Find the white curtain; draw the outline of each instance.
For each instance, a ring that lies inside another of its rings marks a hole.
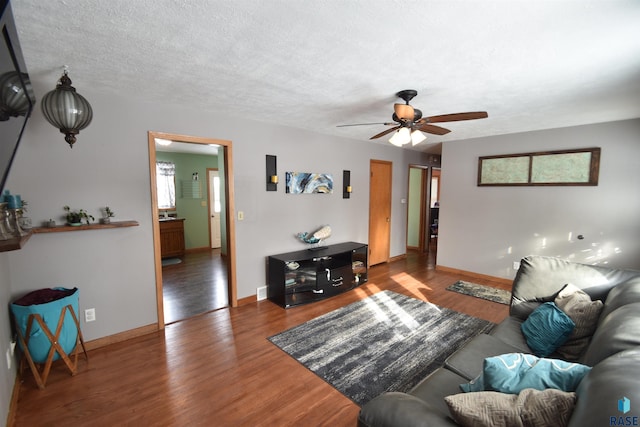
[[[175,208],[175,164],[170,162],[160,162],[156,162],[156,174],[157,186],[158,208],[160,209],[171,209]]]

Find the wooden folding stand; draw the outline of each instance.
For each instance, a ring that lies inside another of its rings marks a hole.
[[[27,321],[27,326],[24,336],[16,320],[16,328],[23,353],[20,363],[20,373],[22,374],[25,358],[29,365],[39,388],[44,389],[54,358],[56,352],[58,353],[71,373],[72,376],[76,374],[79,350],[78,345],[81,345],[85,358],[88,363],[88,357],[78,319],[71,304],[62,308],[56,330],[54,335],[47,326],[40,314],[29,314]],[[29,341],[34,320],[38,323],[44,333],[47,337],[51,344],[50,348],[41,373],[36,365],[29,351]],[[77,328],[76,344],[73,351],[73,363],[59,343],[60,334],[65,320],[65,314],[68,309]]]

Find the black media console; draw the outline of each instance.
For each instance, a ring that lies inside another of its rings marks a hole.
[[[304,250],[275,255],[268,257],[268,299],[286,308],[316,301],[330,297],[352,289],[367,281],[368,256],[368,245],[352,242],[329,245],[322,249]]]

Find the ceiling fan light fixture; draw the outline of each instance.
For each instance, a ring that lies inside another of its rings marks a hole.
[[[394,111],[397,117],[402,120],[413,120],[414,118],[414,108],[411,106],[407,104],[400,104],[396,103],[395,105],[394,103]]]
[[[412,146],[415,146],[427,139],[426,135],[419,130],[414,130],[411,134],[411,138]]]
[[[409,128],[403,127],[396,131],[393,135],[389,140],[389,142],[396,146],[400,147],[410,142],[411,142],[411,136]]]

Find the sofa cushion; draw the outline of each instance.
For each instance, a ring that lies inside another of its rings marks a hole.
[[[406,393],[396,392],[388,392],[380,395],[370,401],[361,408],[358,417],[358,426],[362,427],[385,426],[456,426],[448,411],[444,413],[436,409],[428,402]]]
[[[604,359],[618,352],[640,346],[640,306],[640,302],[624,305],[612,312],[602,319],[585,353],[580,362],[590,366],[594,366]]]
[[[449,396],[444,398],[455,421],[464,427],[469,426],[505,427],[518,426],[535,427],[544,425],[549,426],[566,426],[573,410],[576,398],[575,393],[569,393],[553,389],[542,390],[526,389],[517,395],[486,391],[488,392],[466,393]]]
[[[605,359],[599,363],[586,375],[576,391],[578,398],[569,426],[573,427],[594,426],[625,425],[619,421],[619,417],[640,415],[639,405],[640,389],[640,382],[637,374],[640,370],[640,348],[633,348],[616,354]],[[626,413],[618,410],[618,401],[625,397],[631,400],[631,411]],[[616,417],[616,423],[611,425],[611,417]]]
[[[635,277],[614,287],[609,293],[606,299],[600,318],[600,322],[609,314],[618,308],[624,305],[633,303],[640,302],[640,277]]]
[[[496,391],[506,393],[516,394],[527,388],[542,390],[549,388],[554,388],[569,392],[574,391],[584,376],[591,368],[583,365],[556,359],[539,358],[531,354],[511,353],[485,359],[482,374],[467,384],[461,383],[460,387],[464,392],[487,391]]]
[[[459,384],[467,380],[445,368],[440,368],[429,375],[408,393],[430,403],[435,409],[447,415],[449,414],[448,408],[444,400],[445,396],[460,393]]]
[[[532,352],[527,344],[521,329],[523,321],[512,316],[509,316],[497,325],[491,330],[490,335],[495,337],[506,343],[507,343],[517,348],[519,352],[528,353]]]
[[[543,304],[530,314],[526,321],[522,325],[522,331],[528,345],[537,356],[542,357],[547,356],[554,352],[558,347],[564,343],[575,328],[575,324],[571,318],[555,305],[555,303],[548,302]]]
[[[481,334],[475,337],[452,355],[445,360],[444,366],[467,380],[477,377],[483,371],[483,362],[485,358],[506,353],[520,352],[521,350],[493,336],[484,334]]]
[[[595,331],[603,305],[602,301],[598,300],[592,301],[589,295],[576,286],[568,283],[555,298],[555,304],[574,321],[575,327],[569,336],[566,342],[559,346],[556,351],[561,356],[567,360],[578,360],[587,347],[590,339]]]

